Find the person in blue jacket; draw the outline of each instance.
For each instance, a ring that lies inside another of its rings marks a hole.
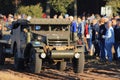
[[[71,15],[70,18],[71,24],[70,29],[72,37],[71,35],[71,37],[73,41],[77,41],[77,37],[78,39],[77,34],[77,23]]]
[[[77,36],[78,34],[79,39],[83,37],[81,36],[85,34],[82,33],[82,27],[81,18],[79,16],[77,20],[78,24],[77,31],[78,31]]]
[[[112,62],[113,57],[112,56],[112,47],[114,43],[114,30],[112,26],[112,22],[110,21],[108,21],[105,26],[106,26],[107,30],[105,35],[101,36],[105,39],[105,47],[108,59],[109,62]]]

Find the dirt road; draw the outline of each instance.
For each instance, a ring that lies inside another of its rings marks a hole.
[[[73,73],[71,68],[69,68],[65,71],[59,71],[54,69],[48,68],[43,71],[39,74],[35,74],[29,73],[26,69],[23,73],[23,71],[21,72],[15,71],[14,67],[13,66],[13,60],[9,59],[6,59],[6,62],[4,66],[0,66],[0,80],[120,80],[120,63],[118,63],[114,62],[110,64],[106,63],[108,64],[104,63],[101,63],[98,61],[94,59],[87,60],[85,66],[85,72],[83,73],[77,74]]]

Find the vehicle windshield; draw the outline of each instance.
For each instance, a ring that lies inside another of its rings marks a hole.
[[[49,25],[51,26],[45,25],[35,25],[37,26],[32,26],[31,29],[33,31],[68,31],[68,27],[65,25],[61,25],[63,26],[59,25]]]

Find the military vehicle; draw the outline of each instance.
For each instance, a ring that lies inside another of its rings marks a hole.
[[[11,34],[11,53],[15,54],[14,55],[14,64],[16,69],[21,69],[25,67],[30,69],[29,70],[33,73],[40,73],[41,70],[44,65],[48,65],[47,66],[51,65],[55,65],[57,69],[61,70],[65,70],[67,66],[67,63],[69,63],[73,64],[73,70],[75,73],[79,73],[83,72],[84,68],[84,45],[82,44],[78,44],[78,42],[73,41],[72,37],[70,30],[70,26],[71,22],[69,20],[61,19],[31,19],[30,21],[24,20],[19,20],[13,23],[13,26]]]

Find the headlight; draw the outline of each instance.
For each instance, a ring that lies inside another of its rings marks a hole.
[[[79,53],[75,53],[75,57],[77,60],[80,56],[80,54]]]
[[[41,57],[42,59],[46,58],[46,54],[45,53],[41,53]]]
[[[41,41],[43,39],[41,38],[43,37],[39,36],[38,35],[37,40]]]

